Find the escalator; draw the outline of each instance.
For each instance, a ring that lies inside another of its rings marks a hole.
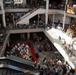
[[[18,57],[14,56],[11,56],[7,57],[1,57],[0,60],[0,75],[14,75],[12,74],[17,75],[36,75],[37,73],[37,75],[40,73],[35,69],[34,64],[34,63],[28,60],[22,59]]]
[[[40,8],[39,9],[35,8],[20,18],[16,23],[17,24],[27,24],[25,25],[29,24],[29,19],[30,19],[38,14],[44,14],[45,12],[45,10]]]
[[[8,68],[0,68],[0,75],[33,75],[31,74],[26,73],[26,74],[22,72],[18,71]]]

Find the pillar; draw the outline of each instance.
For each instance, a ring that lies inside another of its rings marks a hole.
[[[26,0],[23,0],[23,4],[25,5],[26,3],[27,5]]]
[[[64,15],[63,20],[63,30],[65,28],[65,24],[66,18],[66,11],[68,0],[66,0],[65,5]]]
[[[13,23],[15,27],[15,25],[14,14],[12,14],[13,19]]]
[[[1,8],[2,10],[2,12],[3,24],[5,28],[6,26],[5,14],[3,3],[3,1],[4,0],[0,1]]]
[[[39,13],[38,15],[38,26],[39,24]]]
[[[47,26],[48,22],[48,14],[49,4],[49,0],[46,0],[46,8],[45,19],[45,23]]]
[[[55,14],[53,14],[53,23],[54,25],[55,18]]]
[[[30,2],[30,4],[32,4],[32,0]]]
[[[27,38],[29,41],[30,37],[30,33],[27,33]]]
[[[25,34],[23,32],[21,35],[20,33],[20,38],[23,40],[25,40]]]

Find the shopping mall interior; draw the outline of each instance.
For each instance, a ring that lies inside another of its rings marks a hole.
[[[74,0],[0,0],[0,75],[76,75],[76,71],[75,73],[76,67],[76,1]]]

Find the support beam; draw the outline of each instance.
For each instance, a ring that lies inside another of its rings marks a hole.
[[[49,0],[46,0],[46,8],[45,19],[45,23],[47,26],[48,22],[48,14],[49,4]]]
[[[65,5],[64,15],[63,20],[63,31],[65,27],[66,15],[66,11],[68,0],[66,0]]]
[[[30,37],[30,33],[27,33],[27,38],[29,41]]]
[[[39,17],[40,17],[38,13],[38,26],[39,24]]]
[[[53,25],[55,21],[55,14],[53,14]]]
[[[5,14],[3,3],[3,0],[1,1],[0,2],[2,12],[3,24],[5,28],[6,26]]]

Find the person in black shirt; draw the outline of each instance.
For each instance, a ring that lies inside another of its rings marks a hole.
[[[70,71],[70,75],[74,75],[75,71],[75,70],[71,68]]]
[[[40,75],[43,75],[43,68],[41,68],[40,71]]]
[[[62,74],[63,75],[65,75],[67,71],[66,66],[64,63],[62,66],[62,71],[63,69]]]

